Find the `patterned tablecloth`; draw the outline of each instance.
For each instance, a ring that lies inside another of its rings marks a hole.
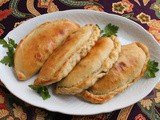
[[[85,9],[94,10],[116,14],[125,17],[132,20],[136,22],[142,26],[155,37],[155,38],[160,44],[160,0],[82,0],[25,0],[0,0],[0,38],[2,38],[10,31],[22,23],[29,19],[42,14],[71,9]],[[54,119],[57,120],[115,120],[127,120],[125,119],[131,120],[135,119],[136,120],[147,120],[151,119],[154,120],[160,120],[160,83],[155,86],[155,87],[149,95],[137,103],[130,106],[126,108],[109,113],[105,113],[96,115],[86,116],[75,116],[67,115],[59,113],[51,112],[32,106],[24,102],[12,95],[1,83],[0,88],[0,119],[3,120],[45,120],[43,119],[50,120]]]

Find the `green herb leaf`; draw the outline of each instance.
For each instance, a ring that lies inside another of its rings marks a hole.
[[[3,47],[7,48],[8,46],[7,42],[3,39],[0,39],[0,43],[1,45],[2,43]]]
[[[117,34],[119,27],[111,24],[111,23],[107,25],[106,26],[103,31],[104,35],[103,33],[102,37],[107,36],[105,37],[110,37],[112,35],[117,36]]]
[[[155,74],[155,73],[159,71],[158,66],[158,62],[156,62],[153,60],[149,60],[146,72],[145,71],[145,76],[148,78],[152,78],[156,77]]]
[[[9,38],[8,37],[9,44],[11,47],[16,48],[17,46],[17,45],[13,39]]]
[[[13,60],[12,59],[11,60],[9,56],[4,56],[3,60],[2,58],[0,62],[3,64],[8,65],[10,68],[13,64]]]
[[[15,50],[17,46],[17,45],[13,39],[9,38],[8,39],[8,44],[4,39],[0,39],[0,43],[3,47],[8,49],[8,52],[6,52],[7,54],[7,56],[3,56],[5,57],[0,60],[1,63],[10,66],[8,67],[14,66],[14,58]]]
[[[44,100],[48,99],[49,97],[50,99],[50,95],[46,86],[41,86],[29,85],[29,87],[37,92],[43,99]]]
[[[100,30],[100,34],[104,33],[104,30],[101,30],[101,29],[97,23],[96,25]]]

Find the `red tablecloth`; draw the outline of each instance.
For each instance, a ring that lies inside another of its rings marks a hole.
[[[22,23],[29,19],[42,14],[71,9],[87,9],[94,10],[116,14],[125,17],[132,20],[136,22],[142,26],[155,37],[155,38],[160,44],[160,0],[83,0],[83,6],[80,2],[81,0],[0,0],[0,38],[2,38],[10,31]],[[44,120],[44,119],[49,120],[97,120],[124,120],[128,119],[131,120],[135,119],[136,120],[150,120],[148,119],[156,120],[160,120],[160,82],[152,91],[151,93],[142,100],[126,108],[108,113],[98,114],[100,115],[84,116],[74,116],[51,112],[35,107],[31,106],[17,98],[13,95],[2,85],[0,85],[0,119],[3,120]],[[98,2],[99,6],[96,6]]]

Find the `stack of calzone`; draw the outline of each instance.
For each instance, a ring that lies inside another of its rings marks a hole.
[[[100,29],[95,25],[91,24],[87,24],[83,26],[78,25],[78,24],[68,20],[59,20],[51,22],[47,22],[37,27],[33,30],[23,39],[21,41],[16,50],[15,55],[14,61],[15,67],[15,72],[19,80],[25,80],[31,77],[37,73],[38,75],[33,84],[37,86],[39,85],[44,86],[52,84],[56,85],[55,92],[57,94],[70,94],[78,96],[92,103],[103,103],[110,99],[115,95],[121,92],[126,89],[135,82],[141,78],[144,74],[146,70],[149,58],[149,53],[148,49],[144,44],[137,42],[126,45],[121,46],[120,42],[116,36],[104,37],[100,37]]]

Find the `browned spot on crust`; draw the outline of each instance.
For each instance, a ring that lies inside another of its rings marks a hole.
[[[45,53],[49,53],[49,50],[47,49],[45,49]]]
[[[40,62],[44,61],[43,60],[43,55],[39,53],[35,54],[36,61],[37,60]]]
[[[125,70],[127,66],[124,62],[120,62],[120,63],[116,65],[116,69],[119,71],[124,71]]]
[[[63,35],[65,33],[64,30],[59,31],[60,34]]]

